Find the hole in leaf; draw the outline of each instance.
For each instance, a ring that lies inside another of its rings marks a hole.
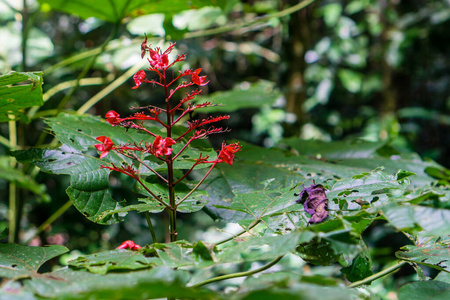
[[[79,132],[82,132],[82,129],[75,129]]]
[[[15,268],[17,267],[17,264],[11,264],[13,265],[10,267]]]
[[[379,200],[379,197],[377,196],[373,198],[371,202],[372,203],[373,203]]]

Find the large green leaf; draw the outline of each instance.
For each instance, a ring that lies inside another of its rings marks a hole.
[[[69,262],[70,266],[87,268],[91,273],[104,274],[111,270],[134,270],[146,268],[149,268],[158,264],[159,259],[155,257],[146,257],[140,252],[128,250],[113,250],[92,254],[94,255],[81,256],[74,260]]]
[[[30,288],[36,294],[42,297],[48,298],[67,299],[141,299],[168,298],[199,299],[213,299],[214,293],[204,290],[188,288],[186,286],[189,279],[189,274],[184,271],[178,271],[165,267],[159,267],[149,270],[139,271],[124,273],[113,273],[104,275],[96,274],[80,270],[76,271],[68,269],[64,269],[50,273],[46,273],[44,277],[36,278],[26,282],[26,286]]]
[[[418,282],[412,282],[407,284],[403,286],[399,289],[398,298],[400,300],[436,300],[445,300],[450,298],[450,284],[444,282],[434,281],[420,281]]]
[[[206,6],[216,6],[224,4],[222,0],[215,0],[211,1],[201,0],[167,0],[163,1],[151,0],[98,0],[94,5],[88,0],[67,1],[61,0],[39,0],[40,3],[53,9],[76,15],[84,19],[95,17],[113,23],[123,20],[126,16],[135,16],[147,14],[160,13],[168,15],[172,15],[185,10],[196,9]]]
[[[34,106],[41,106],[43,103],[42,89],[43,77],[43,72],[16,72],[12,71],[0,76],[0,122],[3,122],[11,120],[15,120],[24,116],[24,109]]]
[[[332,300],[366,299],[367,295],[354,289],[349,289],[342,287],[323,286],[314,284],[302,283],[295,283],[286,287],[285,285],[281,284],[273,286],[266,286],[263,288],[250,291],[243,294],[239,299],[246,300],[251,300],[264,299],[271,300],[286,299],[309,300],[325,299]]]
[[[450,237],[448,236],[446,237],[436,237],[428,239],[424,243],[417,245],[407,245],[402,247],[401,250],[396,252],[396,256],[401,259],[424,265],[440,270],[442,270],[450,273],[450,258],[449,253],[450,241]]]
[[[38,275],[38,269],[47,261],[68,251],[67,247],[55,245],[44,247],[30,247],[13,244],[0,244],[0,277],[13,278],[24,278]]]
[[[109,191],[109,171],[101,168],[103,163],[99,159],[84,154],[76,149],[64,146],[58,149],[54,150],[33,149],[25,151],[16,151],[14,154],[19,161],[24,162],[28,162],[36,164],[42,171],[50,173],[71,175],[70,185],[67,189],[66,192],[76,208],[91,221],[97,222],[103,224],[111,224],[119,221],[118,215],[110,216],[104,216],[103,212],[115,209],[121,205],[113,199]]]
[[[331,171],[341,170],[334,175],[341,177],[348,177],[348,170],[355,170],[360,169],[360,173],[382,167],[387,173],[395,173],[400,169],[415,173],[410,179],[413,186],[423,186],[436,180],[424,171],[428,167],[443,168],[431,161],[424,161],[416,153],[402,153],[380,142],[369,142],[356,140],[331,142],[311,141],[306,141],[295,138],[291,138],[283,141],[283,143],[291,147],[293,151],[301,157],[304,156],[308,157],[312,160],[315,159],[323,161],[327,165],[333,164],[338,168],[334,169],[326,168]]]

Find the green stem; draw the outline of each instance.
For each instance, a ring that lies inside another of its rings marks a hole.
[[[44,103],[53,96],[57,93],[64,90],[69,88],[75,86],[78,80],[71,80],[69,81],[63,82],[51,88],[43,94],[43,99]],[[79,86],[84,86],[99,85],[109,83],[113,78],[106,77],[108,78],[95,77],[97,78],[84,78],[79,81]],[[35,106],[28,111],[27,115],[30,119],[34,118],[38,118],[44,116],[54,114],[53,112],[58,110],[47,110],[38,114],[35,113],[41,108]]]
[[[21,217],[18,216],[18,205],[17,200],[16,185],[14,182],[10,182],[9,185],[9,231],[8,242],[11,243],[15,242],[18,235],[18,229],[20,222],[17,220]],[[15,150],[17,146],[17,132],[16,121],[9,121],[9,143],[12,150]],[[14,157],[10,157],[10,166],[15,169],[16,166],[16,161]]]
[[[149,227],[149,231],[150,230],[153,242],[153,243],[157,243],[156,236],[153,225],[152,224],[152,223],[149,212],[145,212],[145,216]]]
[[[197,288],[202,286],[208,284],[215,282],[229,279],[233,278],[250,276],[268,269],[276,264],[282,259],[284,255],[278,257],[269,263],[260,268],[253,270],[224,275],[215,277],[196,284],[191,287],[193,288]]]
[[[260,220],[256,220],[250,224],[248,228],[241,231],[235,234],[228,238],[223,240],[213,244],[217,245],[220,245],[235,239],[236,238],[241,235],[247,232],[255,227],[262,221]]]
[[[347,287],[353,288],[362,285],[366,284],[374,280],[378,279],[387,275],[397,270],[404,265],[408,263],[407,261],[398,261],[396,264],[385,269],[362,280],[354,282],[348,285]]]

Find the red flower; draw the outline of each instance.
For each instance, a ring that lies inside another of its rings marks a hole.
[[[110,150],[114,149],[114,144],[109,137],[104,136],[100,136],[95,139],[101,142],[101,144],[98,144],[94,145],[97,150],[101,152],[100,157],[100,159],[104,158],[109,152]]]
[[[168,66],[169,62],[168,53],[161,53],[152,49],[150,49],[149,52],[150,56],[150,60],[149,61],[151,66],[157,69],[162,69]]]
[[[136,86],[133,87],[133,89],[135,89],[139,87],[145,80],[146,78],[146,74],[144,70],[139,70],[133,77],[134,81]]]
[[[235,155],[233,154],[239,151],[240,151],[241,147],[238,143],[234,143],[229,145],[226,145],[223,141],[222,148],[219,153],[217,161],[218,163],[223,162],[228,163],[226,164],[232,165]]]
[[[136,244],[131,240],[126,240],[128,241],[125,241],[119,246],[115,249],[127,249],[134,250],[134,251],[142,248],[141,246]]]
[[[152,145],[152,153],[156,156],[169,155],[172,153],[173,149],[169,147],[176,143],[173,139],[168,137],[163,139],[161,136],[157,136]]]
[[[119,117],[121,116],[116,112],[112,110],[107,113],[106,113],[105,117],[108,123],[109,123],[114,126],[119,124],[123,120]]]
[[[209,82],[210,81],[205,82],[206,80],[206,76],[199,76],[199,72],[200,73],[202,69],[200,68],[198,69],[196,69],[192,74],[192,82],[195,84],[200,86],[204,86],[208,84]]]

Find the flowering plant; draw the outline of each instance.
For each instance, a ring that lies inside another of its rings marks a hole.
[[[170,219],[169,232],[171,241],[175,241],[177,236],[176,223],[176,214],[178,207],[190,197],[199,187],[217,164],[224,162],[232,166],[235,155],[242,147],[237,143],[227,144],[223,142],[222,147],[215,158],[210,158],[210,155],[203,156],[201,152],[192,162],[190,168],[184,170],[181,175],[176,176],[174,170],[175,161],[180,160],[184,151],[196,140],[205,139],[210,135],[230,131],[226,128],[215,127],[211,124],[228,119],[228,115],[209,117],[199,120],[188,121],[183,133],[177,135],[173,134],[173,128],[198,109],[213,106],[211,102],[194,104],[192,100],[202,92],[198,89],[187,91],[182,99],[176,100],[177,92],[196,86],[204,86],[208,84],[206,77],[200,75],[202,69],[178,71],[177,76],[168,71],[175,64],[185,60],[186,54],[178,55],[172,62],[169,56],[174,49],[175,44],[171,44],[164,52],[159,47],[153,48],[147,46],[147,37],[141,45],[142,58],[148,53],[149,71],[157,74],[156,80],[147,78],[147,72],[143,70],[138,71],[133,77],[135,84],[134,89],[140,88],[145,82],[163,88],[165,95],[165,107],[161,108],[152,106],[140,107],[140,111],[128,117],[123,117],[115,111],[108,111],[105,116],[107,122],[113,126],[118,126],[143,132],[148,135],[151,142],[145,140],[123,144],[117,144],[113,142],[114,137],[100,136],[96,138],[99,143],[94,146],[100,153],[100,159],[105,158],[110,152],[114,152],[123,157],[125,162],[118,166],[113,163],[102,165],[103,168],[122,173],[134,179],[144,190],[150,196],[169,212]],[[177,185],[191,173],[197,165],[210,164],[209,169],[194,187],[182,197],[176,197]],[[160,182],[166,186],[168,199],[165,199],[152,190],[142,177],[149,173],[156,176]],[[164,164],[165,164],[164,173],[149,165],[145,157],[149,154]],[[146,126],[146,121],[156,122],[165,132],[165,136],[155,133]],[[146,172],[142,175],[141,168],[136,166],[143,166]],[[177,151],[174,151],[173,145],[180,145]]]

